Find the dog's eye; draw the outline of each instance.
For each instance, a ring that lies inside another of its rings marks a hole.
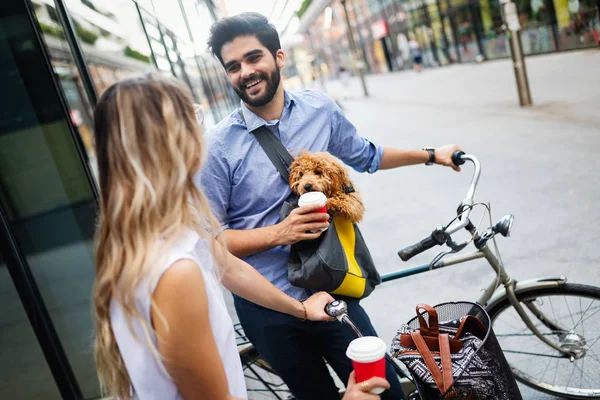
[[[322,171],[320,170],[316,170],[313,172],[317,175],[322,175]]]

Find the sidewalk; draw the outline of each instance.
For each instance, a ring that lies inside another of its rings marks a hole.
[[[458,116],[468,116],[474,113],[491,113],[499,115],[539,118],[584,124],[600,125],[600,50],[591,50],[553,54],[526,58],[526,65],[534,107],[524,110],[519,107],[516,83],[511,61],[507,59],[490,61],[479,64],[464,64],[425,70],[419,74],[413,71],[401,71],[392,73],[368,75],[366,79],[371,96],[367,101],[372,102],[382,102],[401,107],[409,107],[417,109],[435,109],[454,110]],[[326,90],[331,96],[344,102],[364,99],[360,82],[356,76],[346,88],[337,80],[326,81]]]

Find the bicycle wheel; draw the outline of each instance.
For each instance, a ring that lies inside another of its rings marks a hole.
[[[600,288],[584,285],[568,283],[558,287],[539,289],[517,294],[517,298],[534,324],[543,335],[561,347],[576,354],[573,360],[565,357],[559,352],[543,342],[529,330],[507,298],[488,311],[492,319],[494,331],[517,380],[535,389],[562,397],[575,399],[588,398],[600,398]],[[528,306],[541,312],[542,317],[536,317]]]

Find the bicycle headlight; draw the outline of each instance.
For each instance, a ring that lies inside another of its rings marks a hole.
[[[492,228],[495,233],[499,233],[503,236],[506,237],[510,236],[510,233],[512,229],[514,220],[514,216],[512,214],[508,214],[501,218]]]

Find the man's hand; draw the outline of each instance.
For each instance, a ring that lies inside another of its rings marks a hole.
[[[319,292],[314,294],[303,302],[306,309],[307,317],[308,320],[317,321],[331,321],[333,317],[331,317],[325,313],[325,306],[330,303],[334,301],[334,298],[326,292]]]
[[[453,168],[455,171],[459,171],[462,169],[460,167],[455,165],[452,161],[452,155],[457,151],[462,151],[462,149],[455,145],[447,145],[442,147],[435,149],[435,163]]]
[[[374,377],[359,384],[356,383],[354,370],[352,371],[349,377],[348,383],[346,388],[346,392],[342,400],[376,400],[380,399],[380,395],[372,394],[369,391],[376,387],[381,387],[388,390],[390,386],[386,379],[378,377]]]
[[[313,212],[323,207],[320,205],[311,204],[296,208],[289,214],[287,218],[276,225],[277,229],[276,233],[277,237],[277,241],[279,245],[290,245],[305,240],[310,240],[318,238],[322,233],[321,228],[329,228],[329,214]],[[309,231],[316,231],[314,234]]]

